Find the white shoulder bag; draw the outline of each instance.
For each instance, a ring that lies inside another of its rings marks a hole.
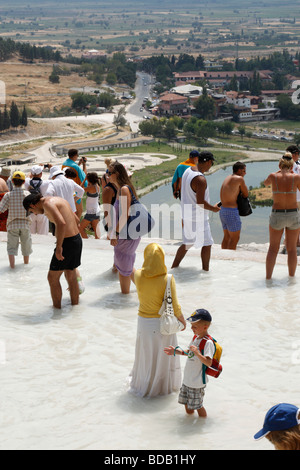
[[[172,275],[168,275],[168,279],[163,301],[162,306],[159,312],[160,318],[160,333],[163,335],[171,335],[177,333],[183,329],[183,325],[177,318],[174,313],[173,306],[171,291],[171,281]]]

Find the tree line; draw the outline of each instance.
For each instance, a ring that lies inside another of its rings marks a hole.
[[[170,86],[173,81],[173,73],[177,72],[194,71],[203,69],[204,65],[204,59],[201,54],[195,58],[189,54],[183,53],[177,58],[173,55],[172,57],[165,56],[162,54],[158,56],[153,56],[149,58],[144,59],[139,65],[140,70],[142,70],[148,73],[156,76],[156,80],[164,86]]]
[[[0,131],[2,132],[8,130],[12,128],[17,128],[21,126],[26,127],[28,123],[26,107],[24,106],[21,112],[15,102],[12,102],[9,110],[5,104],[3,110],[0,109]]]
[[[178,116],[173,116],[169,118],[164,117],[160,119],[156,117],[140,122],[139,129],[142,135],[151,136],[158,138],[165,138],[169,140],[175,139],[179,132],[183,133],[188,140],[195,140],[199,143],[207,143],[208,139],[220,135],[227,136],[231,135],[234,128],[234,123],[231,121],[219,121],[219,122],[202,119],[196,117],[192,117],[186,120]],[[241,129],[241,136],[245,135],[243,129]]]
[[[293,61],[294,58],[299,59],[299,53],[296,53],[294,57],[285,49],[281,52],[277,51],[273,53],[266,57],[260,57],[252,58],[248,60],[241,60],[237,59],[235,62],[235,70],[239,71],[268,70],[274,72],[278,71],[282,71],[286,74],[291,73],[295,73],[298,69],[298,68]]]
[[[135,85],[136,79],[137,64],[131,61],[128,61],[125,54],[120,52],[115,52],[112,57],[104,57],[93,59],[81,58],[77,58],[70,55],[65,58],[64,62],[71,64],[78,65],[73,71],[79,74],[83,74],[93,81],[97,84],[101,84],[104,78],[104,74],[106,77],[106,82],[110,85],[115,85],[116,83],[129,85],[132,89]]]
[[[10,59],[14,53],[18,53],[23,60],[30,61],[36,60],[53,61],[58,62],[62,60],[60,52],[55,50],[49,46],[43,47],[32,45],[28,43],[17,42],[10,39],[5,39],[0,36],[0,61],[4,61]]]
[[[72,103],[72,108],[81,111],[89,108],[91,112],[95,112],[96,108],[102,107],[108,109],[110,108],[118,102],[113,94],[107,92],[103,92],[98,94],[90,94],[78,92],[71,95]]]
[[[241,59],[237,59],[235,62],[231,63],[225,61],[221,62],[222,71],[251,71],[256,72],[260,70],[269,70],[274,73],[274,78],[276,89],[282,89],[284,85],[282,76],[291,73],[295,73],[299,70],[299,66],[295,65],[294,59],[300,60],[300,54],[298,51],[293,58],[285,48],[282,52],[275,51],[267,57],[258,57],[247,60]],[[174,72],[197,71],[204,69],[204,57],[200,54],[196,58],[188,54],[180,54],[178,58],[173,55],[171,58],[162,54],[158,56],[153,56],[142,61],[139,66],[140,69],[156,76],[156,80],[166,87],[170,87],[174,81],[173,76]],[[256,77],[250,85],[259,90],[261,86],[256,75]],[[249,90],[249,83],[246,84]]]

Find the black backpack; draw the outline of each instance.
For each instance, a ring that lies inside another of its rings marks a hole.
[[[32,194],[37,194],[41,193],[41,192],[40,188],[43,182],[42,179],[38,178],[33,178],[30,182],[29,192]]]

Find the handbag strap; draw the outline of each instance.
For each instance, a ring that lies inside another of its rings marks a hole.
[[[165,298],[169,297],[172,298],[171,289],[171,282],[172,274],[168,274],[167,277],[167,281],[165,293]]]
[[[171,310],[172,308],[173,301],[172,297],[171,288],[171,283],[172,275],[170,274],[168,274],[167,283],[165,294],[165,300],[167,307],[168,310]]]
[[[172,306],[173,302],[172,300],[171,285],[171,281],[172,275],[168,275],[167,279],[167,283],[165,291],[161,309],[159,313],[159,315],[162,315],[162,310],[166,311],[166,309],[168,313],[172,313]]]
[[[129,185],[126,185],[128,188],[131,194],[131,203],[130,205],[132,205],[140,202],[138,200],[135,196],[132,190]]]

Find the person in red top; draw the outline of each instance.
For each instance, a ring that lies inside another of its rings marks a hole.
[[[7,225],[8,211],[4,211],[6,212],[0,214],[0,231],[5,232],[7,231]],[[0,201],[2,200],[4,196],[9,190],[9,189],[4,179],[0,178]]]

